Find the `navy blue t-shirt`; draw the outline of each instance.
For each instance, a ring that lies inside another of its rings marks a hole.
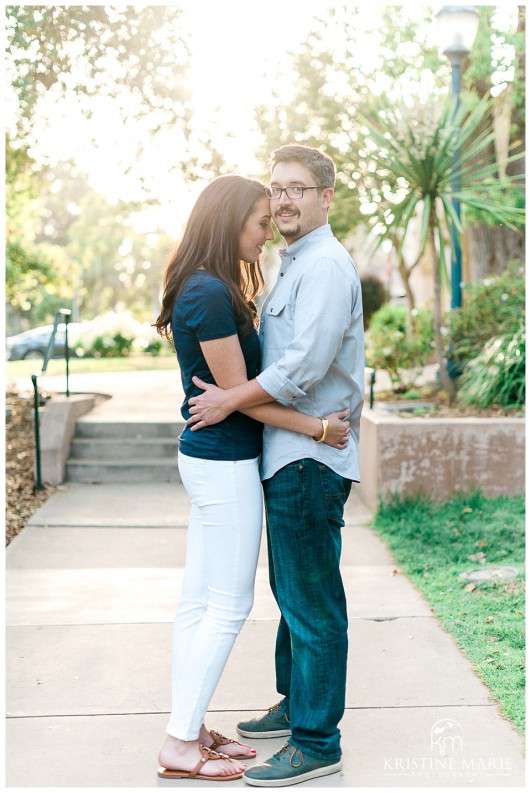
[[[172,335],[177,354],[185,397],[181,410],[184,419],[189,419],[188,399],[203,392],[191,382],[194,375],[209,383],[216,384],[200,346],[201,342],[227,337],[239,333],[229,289],[223,282],[203,270],[197,270],[187,279],[176,300],[172,316]],[[221,422],[193,432],[187,426],[181,435],[180,449],[185,455],[214,460],[232,460],[251,459],[260,455],[262,440],[262,424],[238,412],[234,412]],[[246,365],[248,379],[254,379],[259,372],[260,360],[260,345],[257,331],[253,328],[239,339]]]

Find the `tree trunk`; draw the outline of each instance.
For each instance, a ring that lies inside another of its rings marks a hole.
[[[414,310],[416,306],[415,297],[410,284],[411,270],[405,264],[400,248],[396,246],[397,256],[397,267],[403,283],[406,294],[407,304],[407,333],[410,334],[414,332],[413,310]]]
[[[482,224],[472,227],[465,227],[463,237],[466,259],[468,263],[469,278],[472,282],[477,281],[489,276],[496,276],[503,273],[509,261],[517,259],[523,262],[525,254],[525,236],[524,231],[515,231],[503,226],[487,226]]]
[[[465,226],[463,234],[463,246],[466,252],[465,256],[469,264],[468,275],[471,281],[480,280],[488,276],[499,275],[504,271],[508,262],[515,259],[525,262],[525,234],[523,230],[515,231],[503,226],[486,226],[481,224],[474,227]],[[510,113],[510,125],[501,123],[502,137],[498,126],[496,154],[498,162],[509,154],[519,154],[525,151],[525,109],[523,93],[525,89],[525,47],[518,47],[517,52],[516,69],[513,83],[497,98],[498,121],[506,113]],[[507,176],[521,175],[521,184],[523,189],[525,177],[525,157],[507,164]],[[526,10],[523,4],[518,9],[518,24],[517,31],[522,37],[525,33],[525,20]],[[489,88],[483,84],[475,84],[480,96]],[[508,144],[515,145],[511,152],[506,151]]]

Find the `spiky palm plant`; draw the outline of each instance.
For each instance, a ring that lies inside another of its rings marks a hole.
[[[368,133],[364,154],[366,166],[364,177],[366,200],[375,208],[370,217],[379,244],[385,239],[390,240],[400,257],[407,236],[415,219],[421,217],[418,245],[419,258],[428,249],[433,271],[435,351],[443,385],[453,400],[455,396],[455,386],[447,371],[442,333],[441,287],[448,278],[446,266],[448,247],[451,243],[452,225],[459,235],[462,230],[461,219],[456,211],[455,202],[482,212],[495,222],[514,228],[523,225],[524,209],[514,207],[514,183],[522,177],[497,178],[501,162],[496,162],[492,153],[495,134],[490,123],[490,99],[466,95],[458,107],[452,99],[442,105],[428,104],[415,107],[395,104],[385,97],[361,114]],[[507,163],[524,155],[511,155],[503,162]]]

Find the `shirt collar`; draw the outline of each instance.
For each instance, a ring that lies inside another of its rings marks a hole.
[[[280,250],[279,252],[282,257],[287,256],[293,256],[298,255],[304,251],[306,247],[318,240],[329,236],[333,236],[330,224],[327,223],[313,230],[291,244]]]

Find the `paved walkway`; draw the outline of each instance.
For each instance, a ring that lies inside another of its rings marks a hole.
[[[165,781],[156,777],[158,750],[163,738],[170,698],[170,634],[184,563],[188,500],[182,486],[173,484],[65,485],[41,507],[7,550],[7,787],[188,787],[211,787],[216,783]],[[495,788],[524,786],[523,741],[489,699],[488,692],[413,586],[399,570],[381,539],[368,527],[371,517],[354,490],[347,506],[344,536],[343,571],[349,605],[350,647],[346,711],[342,723],[344,763],[343,772],[301,785],[307,787]],[[255,605],[234,649],[209,711],[207,725],[234,736],[234,724],[276,702],[272,656],[278,612],[268,588],[265,541],[257,575]],[[138,420],[141,411],[173,410],[176,382],[169,374],[132,373],[125,388],[114,387],[115,396],[95,409],[121,414],[122,420]],[[259,760],[268,757],[284,739],[255,741]],[[248,788],[240,779],[230,786]]]

